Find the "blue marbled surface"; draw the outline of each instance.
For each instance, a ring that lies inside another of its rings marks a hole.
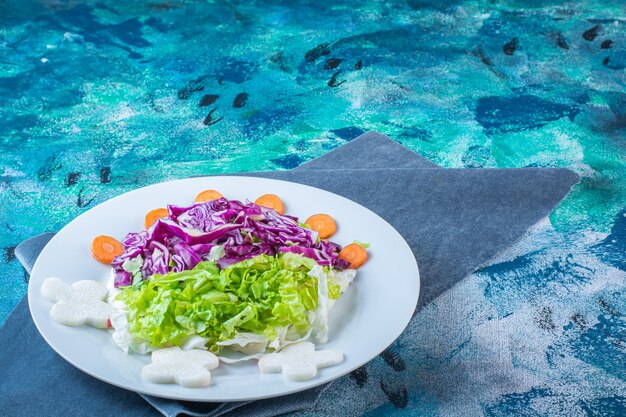
[[[333,149],[367,130],[378,130],[444,167],[496,167],[559,166],[575,170],[583,179],[550,217],[493,264],[471,276],[423,310],[389,352],[330,387],[309,415],[333,415],[343,405],[364,415],[562,415],[573,416],[626,415],[626,7],[622,1],[451,1],[408,0],[383,2],[243,1],[153,1],[139,2],[29,1],[0,3],[0,290],[0,323],[25,293],[28,279],[14,256],[14,247],[22,240],[45,231],[54,231],[99,202],[146,184],[198,174],[258,170],[288,169]],[[358,395],[345,395],[356,385]]]

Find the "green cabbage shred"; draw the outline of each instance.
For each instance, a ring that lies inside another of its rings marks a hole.
[[[318,304],[318,286],[317,279],[307,274],[317,263],[313,260],[294,253],[282,253],[275,256],[261,255],[232,265],[221,271],[213,261],[200,262],[193,270],[154,276],[149,280],[125,289],[116,297],[126,303],[130,334],[134,337],[146,341],[155,348],[180,345],[187,336],[196,335],[208,338],[207,346],[214,351],[220,350],[216,342],[230,339],[238,332],[252,332],[261,334],[271,341],[277,336],[277,327],[292,326],[302,336],[308,332],[311,326],[307,312],[315,310]],[[328,298],[338,299],[340,294],[339,286],[329,282]]]

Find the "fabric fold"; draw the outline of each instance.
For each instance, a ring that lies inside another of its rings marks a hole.
[[[417,311],[518,240],[536,223],[547,216],[578,180],[577,174],[565,169],[524,168],[520,169],[444,169],[381,134],[369,132],[333,151],[290,171],[245,173],[233,175],[250,175],[296,182],[324,189],[346,197],[372,210],[396,228],[409,244],[418,262],[421,278],[421,293]],[[194,403],[144,396],[104,383],[76,369],[53,352],[36,330],[23,299],[0,329],[0,374],[13,383],[0,385],[0,401],[9,415],[158,415],[158,411],[165,416],[272,416],[311,408],[330,384],[302,392],[272,399],[230,403]],[[45,234],[26,241],[16,248],[16,255],[29,273],[39,253],[53,234]],[[347,416],[351,410],[341,410]]]

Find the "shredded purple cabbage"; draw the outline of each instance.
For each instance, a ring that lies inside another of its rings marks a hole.
[[[115,287],[132,285],[133,276],[122,267],[126,261],[136,261],[140,256],[141,266],[141,278],[147,280],[153,275],[192,269],[200,262],[208,260],[212,249],[218,245],[224,247],[224,256],[216,261],[217,265],[223,269],[234,263],[262,254],[273,255],[279,252],[294,252],[316,260],[320,265],[329,266],[342,270],[348,267],[348,263],[338,258],[341,247],[333,242],[318,240],[318,232],[300,226],[296,217],[279,214],[274,210],[259,206],[253,203],[244,204],[239,201],[222,198],[214,201],[199,203],[187,207],[168,205],[169,216],[164,219],[158,219],[150,229],[136,233],[129,233],[122,242],[126,251],[111,262],[115,272]]]

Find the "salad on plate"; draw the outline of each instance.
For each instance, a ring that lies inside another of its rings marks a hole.
[[[171,205],[150,211],[145,217],[144,230],[128,233],[121,241],[109,236],[98,236],[92,241],[91,252],[96,261],[111,265],[111,275],[104,297],[98,296],[93,303],[106,301],[110,308],[105,311],[99,303],[98,313],[108,315],[106,323],[116,344],[125,351],[152,355],[153,365],[158,351],[159,371],[144,372],[144,377],[155,382],[179,382],[186,379],[172,376],[175,369],[187,369],[180,351],[203,350],[225,363],[258,359],[260,372],[282,372],[290,379],[307,379],[315,376],[316,368],[339,363],[344,357],[335,351],[315,351],[314,343],[325,343],[328,339],[328,317],[334,303],[356,278],[356,271],[367,259],[366,245],[355,241],[343,247],[330,240],[338,226],[330,214],[314,214],[301,223],[297,217],[285,213],[285,205],[277,195],[266,194],[251,202],[229,200],[213,189],[200,192],[193,204],[186,206]],[[102,323],[101,319],[77,321],[73,306],[61,310],[58,303],[81,304],[81,314],[90,312],[89,302],[82,294],[96,291],[66,288],[56,282],[48,284],[49,299],[56,302],[51,313],[56,320],[68,325]],[[280,357],[291,363],[295,361],[309,367],[287,371]],[[185,386],[205,386],[211,378],[203,377]],[[162,375],[162,366],[172,370]]]

